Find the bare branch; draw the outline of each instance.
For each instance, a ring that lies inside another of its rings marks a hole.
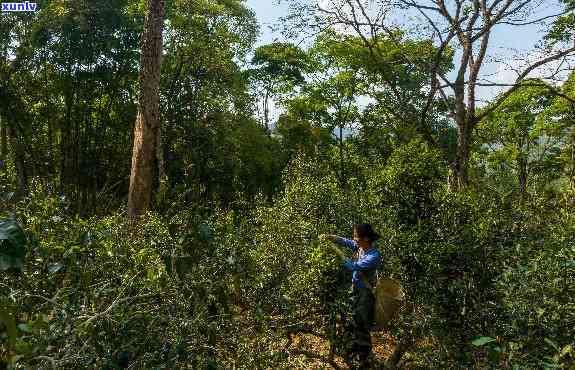
[[[487,87],[513,87],[517,86],[518,88],[527,86],[532,87],[543,87],[549,90],[555,95],[564,99],[568,101],[572,104],[575,104],[575,99],[563,93],[558,89],[548,84],[540,83],[530,81],[528,82],[521,83],[518,87],[516,83],[504,84],[506,83],[477,83],[476,86]]]
[[[439,8],[430,6],[427,6],[415,3],[415,1],[411,0],[398,0],[399,3],[410,7],[415,7],[419,9],[421,9],[433,11],[440,13],[443,11]]]
[[[550,19],[555,18],[571,13],[573,10],[568,9],[560,13],[555,14],[546,16],[531,20],[527,21],[503,21],[499,22],[499,24],[503,24],[517,26],[523,26],[536,24],[544,21]]]
[[[514,85],[507,91],[498,98],[495,103],[490,106],[479,115],[477,117],[477,121],[479,121],[489,114],[498,107],[516,90],[521,86],[521,82],[527,77],[529,73],[541,66],[552,61],[560,59],[573,53],[575,53],[575,47],[568,49],[554,55],[552,55],[537,62],[527,68],[520,74],[516,80]]]

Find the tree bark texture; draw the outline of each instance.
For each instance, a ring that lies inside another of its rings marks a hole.
[[[526,166],[522,164],[519,170],[520,170],[519,175],[519,190],[522,195],[526,193],[527,189],[527,178],[528,180]]]
[[[457,147],[455,165],[455,176],[453,180],[455,180],[455,189],[460,189],[464,188],[469,184],[468,169],[468,163],[470,155],[470,146],[472,127],[471,128],[464,118],[461,123],[458,123],[457,130],[458,134],[457,141]]]
[[[159,93],[162,56],[162,34],[165,10],[164,5],[164,0],[147,0],[147,15],[145,21],[141,47],[140,70],[139,80],[140,88],[138,103],[138,112],[135,124],[134,135],[132,161],[128,201],[128,216],[134,219],[149,209],[151,200],[158,136],[160,125]]]

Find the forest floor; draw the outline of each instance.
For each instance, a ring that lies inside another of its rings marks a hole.
[[[286,353],[289,358],[288,363],[289,369],[349,369],[343,358],[337,355],[330,359],[330,345],[324,333],[319,332],[315,334],[295,331],[280,339],[273,343],[266,343],[261,341],[256,334],[261,328],[248,311],[236,313],[233,318],[241,329],[241,336],[245,338],[252,338],[251,347],[261,351],[270,350]],[[372,347],[373,354],[372,361],[375,369],[381,369],[394,352],[396,345],[396,338],[387,330],[371,331]],[[416,347],[425,347],[430,344],[418,341]],[[277,324],[272,326],[276,328],[282,320],[277,316]],[[225,345],[220,349],[224,357],[226,349]],[[411,368],[403,360],[403,368]]]
[[[298,334],[293,336],[293,342],[289,351],[295,355],[307,356],[305,369],[324,369],[335,368],[331,366],[326,361],[329,357],[329,345],[326,340],[310,334]],[[382,365],[390,357],[395,347],[395,341],[394,337],[383,331],[378,332],[372,332],[372,338],[374,362]],[[332,362],[342,369],[347,369],[347,366],[341,357],[335,356]],[[314,358],[316,356],[319,358]]]

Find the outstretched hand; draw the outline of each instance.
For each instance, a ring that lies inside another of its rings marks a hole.
[[[335,241],[337,238],[337,236],[332,234],[321,234],[319,239],[328,240],[332,242],[336,242]]]
[[[349,259],[348,258],[344,252],[339,248],[335,245],[330,245],[330,249],[332,249],[340,258],[344,260],[344,261]],[[328,234],[321,234],[320,237],[321,240],[328,240],[332,242],[336,241],[338,237],[336,235]]]

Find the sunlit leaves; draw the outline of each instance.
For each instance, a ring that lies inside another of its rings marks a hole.
[[[550,48],[559,42],[571,44],[573,41],[573,31],[575,28],[575,1],[571,0],[560,0],[565,10],[565,14],[557,18],[549,31],[545,36],[545,40]]]
[[[495,338],[487,337],[476,337],[472,342],[473,345],[479,347],[484,346],[484,345],[495,341],[496,340]]]
[[[486,158],[491,170],[497,171],[498,168],[513,168],[518,177],[519,186],[523,192],[530,174],[535,176],[534,169],[538,169],[539,174],[547,168],[555,168],[553,163],[562,135],[561,124],[550,117],[549,110],[553,102],[553,93],[550,86],[543,81],[534,79],[529,79],[477,126],[477,138],[480,143],[487,146],[488,153]],[[555,171],[544,172],[547,176],[544,181],[548,182]]]
[[[264,88],[269,90],[272,94],[281,93],[289,93],[295,86],[305,82],[304,73],[309,69],[308,64],[309,58],[305,52],[293,44],[285,43],[273,43],[256,48],[252,60],[252,64],[257,67],[248,71],[255,82],[259,81],[265,85]]]

